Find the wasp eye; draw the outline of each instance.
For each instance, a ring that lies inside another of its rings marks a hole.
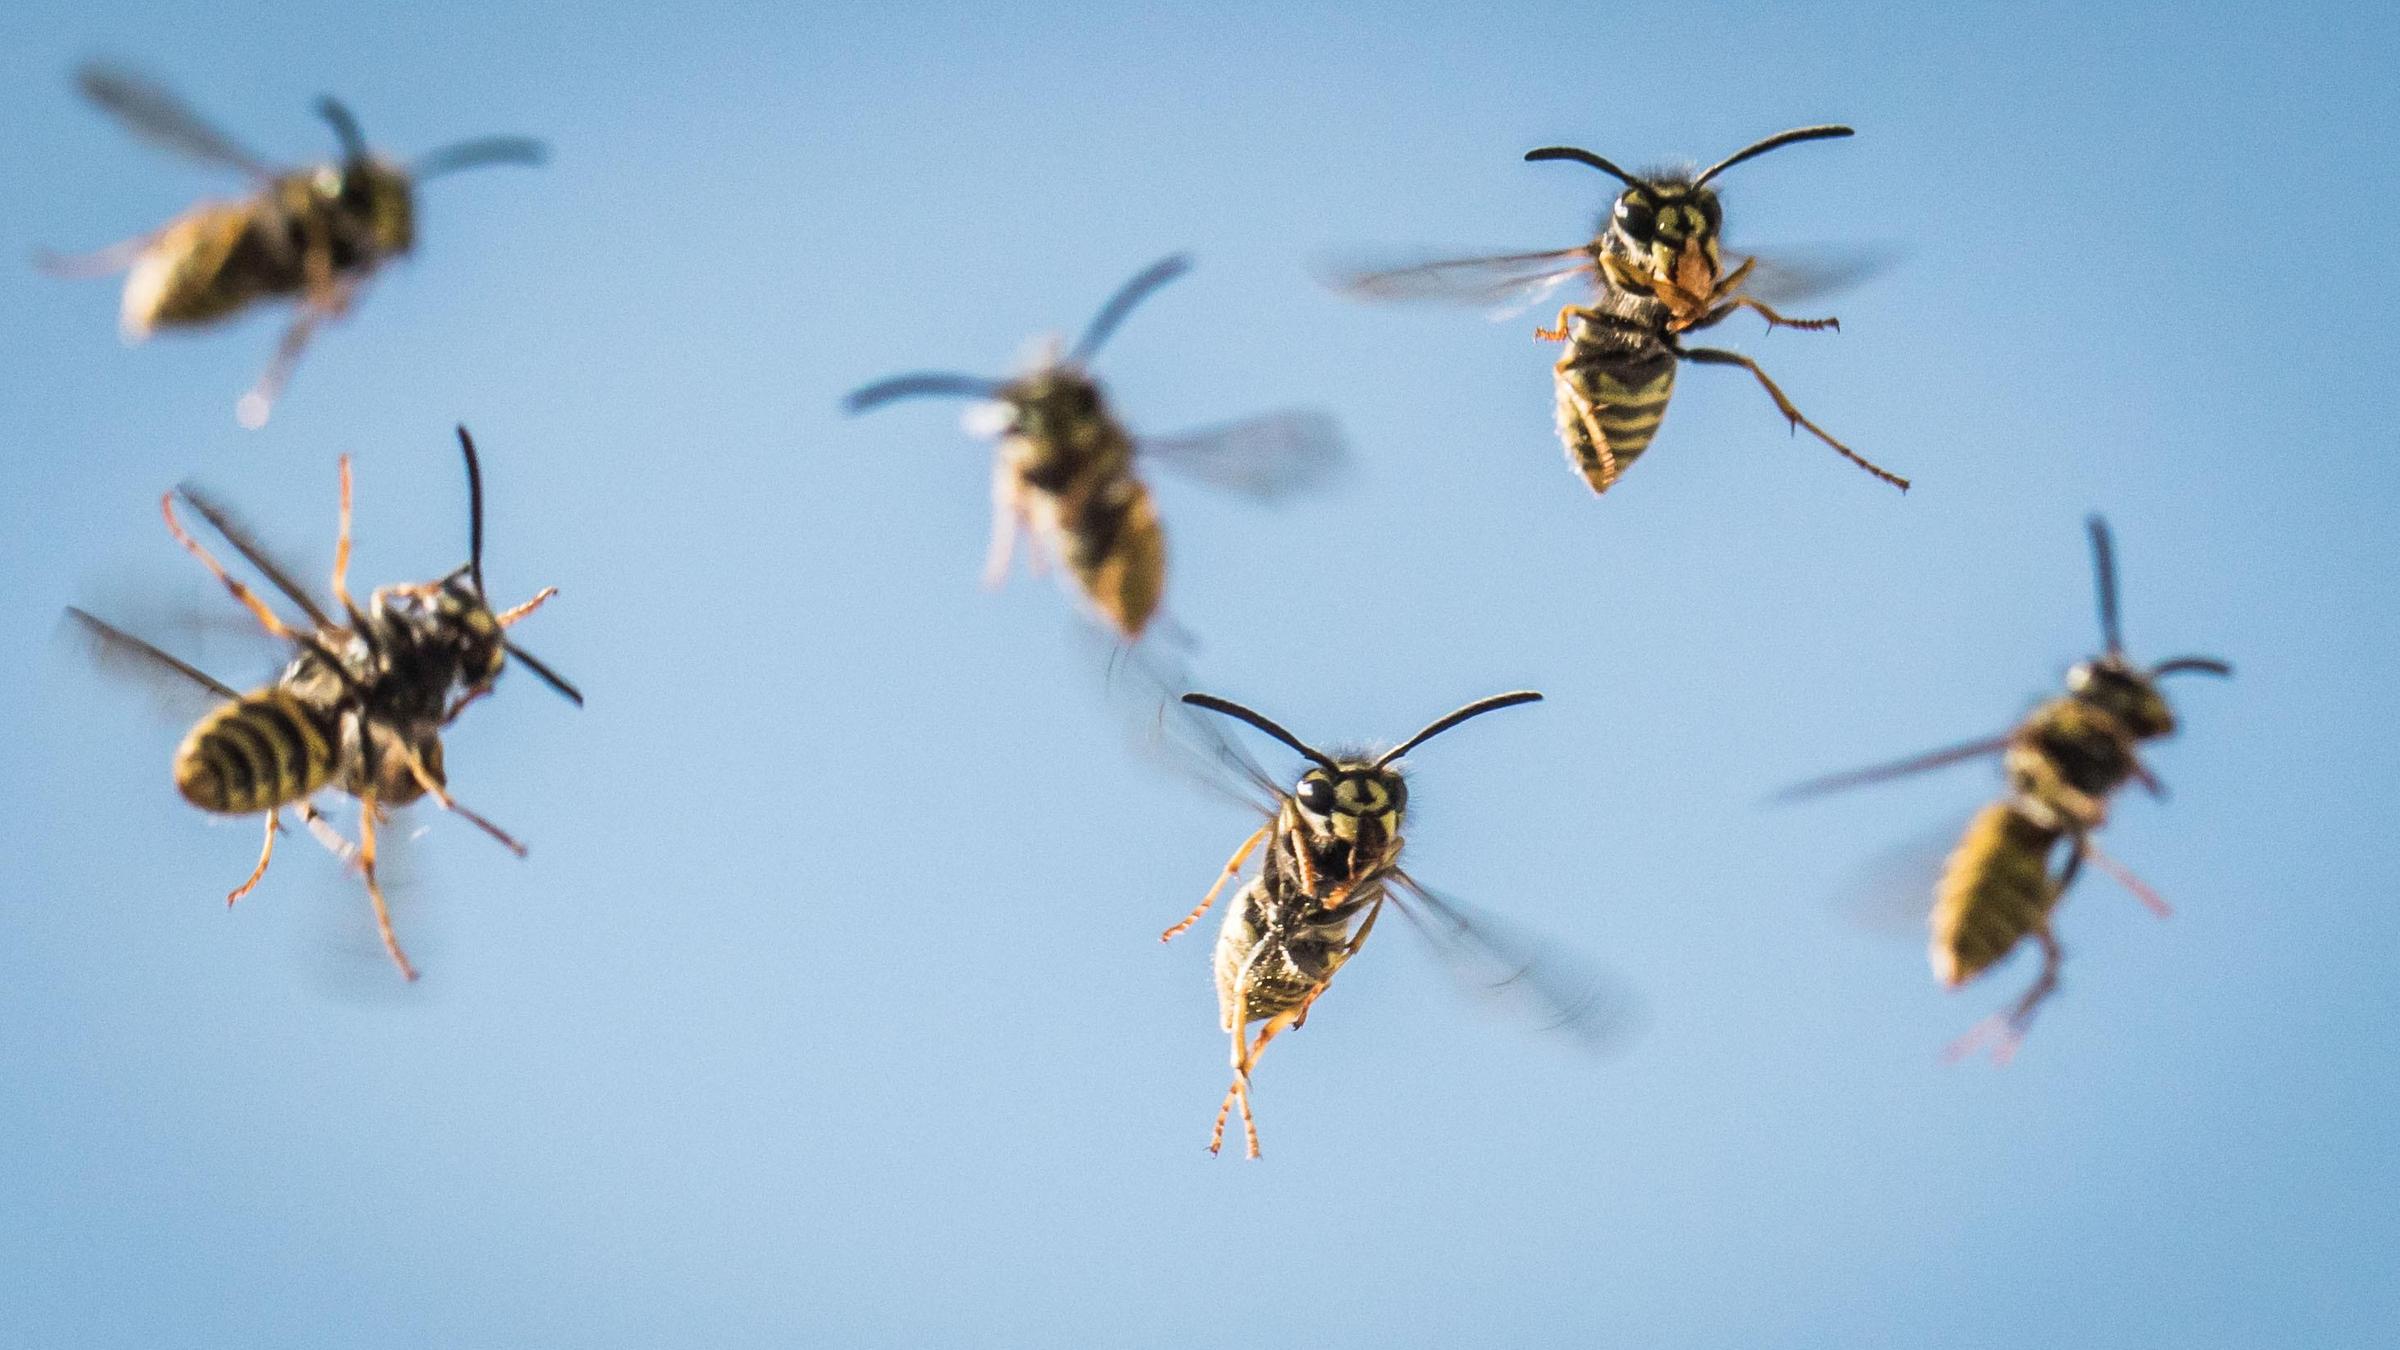
[[[1404,810],[1408,799],[1408,790],[1405,780],[1397,777],[1392,777],[1386,780],[1386,786],[1389,796],[1388,809],[1397,812]]]
[[[1303,780],[1297,787],[1295,795],[1303,808],[1315,814],[1323,815],[1331,812],[1335,806],[1336,792],[1333,783],[1327,779],[1313,777]]]
[[[1697,198],[1697,205],[1707,228],[1712,232],[1721,228],[1722,220],[1721,205],[1712,193],[1704,193]]]
[[[1618,229],[1636,241],[1647,242],[1655,230],[1655,212],[1652,204],[1645,199],[1637,199],[1630,193],[1617,199],[1614,211],[1614,221]]]

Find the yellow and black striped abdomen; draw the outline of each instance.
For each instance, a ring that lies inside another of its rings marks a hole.
[[[1664,416],[1674,384],[1676,359],[1662,347],[1644,353],[1599,348],[1579,341],[1556,366],[1557,426],[1571,463],[1596,493],[1605,492],[1650,445]]]
[[[1971,980],[2006,955],[2021,939],[2045,925],[2057,897],[2057,885],[2050,873],[2049,856],[2060,833],[2028,818],[2008,801],[1988,805],[1973,819],[1947,863],[1937,888],[1931,919],[1931,961],[1936,976],[1952,988]]]
[[[335,776],[334,746],[339,741],[334,716],[280,686],[269,686],[216,709],[193,728],[177,752],[174,769],[177,787],[186,800],[205,811],[226,814],[251,814],[299,801],[329,784]]]
[[[1126,640],[1138,638],[1158,608],[1163,592],[1166,565],[1163,529],[1145,485],[1128,473],[1106,480],[1061,513],[1059,521],[1063,558],[1087,596]]]

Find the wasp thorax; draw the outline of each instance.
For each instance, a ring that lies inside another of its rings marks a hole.
[[[2137,669],[2122,658],[2114,655],[2077,664],[2067,675],[2067,688],[2074,697],[2112,716],[2137,738],[2148,739],[2172,734],[2176,726],[2173,712],[2149,675]]]
[[[1360,765],[1333,770],[1311,769],[1297,784],[1293,795],[1302,813],[1314,825],[1342,840],[1358,839],[1363,823],[1387,836],[1395,835],[1408,798],[1405,782],[1399,775],[1389,770]]]
[[[348,244],[354,249],[362,246],[376,258],[405,254],[414,246],[413,184],[401,167],[379,160],[370,159],[319,169],[312,186],[346,222],[351,239],[335,242]]]
[[[389,622],[407,631],[417,646],[441,651],[461,683],[472,689],[486,688],[495,681],[506,662],[505,636],[497,615],[463,571],[435,584],[389,588],[377,594],[376,605]]]

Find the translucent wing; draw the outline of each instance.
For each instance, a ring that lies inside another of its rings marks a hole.
[[[1208,485],[1256,499],[1271,499],[1320,487],[1337,477],[1346,465],[1348,448],[1333,417],[1314,410],[1287,410],[1180,434],[1142,439],[1139,448],[1144,460]]]
[[[1369,266],[1337,262],[1321,270],[1327,285],[1354,298],[1379,303],[1438,303],[1509,312],[1526,309],[1577,275],[1596,279],[1596,261],[1588,245],[1560,250],[1467,258],[1434,259]]]
[[[71,606],[65,611],[69,630],[80,640],[92,662],[102,671],[134,683],[153,696],[162,714],[182,720],[192,720],[220,703],[240,697],[239,691],[158,647],[80,609]]]
[[[1114,645],[1106,666],[1109,697],[1124,717],[1138,755],[1204,789],[1256,811],[1271,813],[1282,798],[1282,789],[1229,734],[1237,724],[1181,703],[1180,698],[1195,686],[1182,660],[1155,641]]]
[[[144,142],[200,161],[230,167],[260,180],[275,177],[275,171],[237,142],[215,128],[166,87],[122,68],[108,65],[88,65],[79,70],[75,79],[83,94]]]
[[[1424,936],[1446,966],[1472,994],[1506,1002],[1547,1030],[1558,1030],[1594,1050],[1615,1048],[1631,1038],[1641,1021],[1639,1000],[1599,971],[1582,966],[1550,944],[1452,898],[1431,891],[1405,872],[1395,869],[1393,903]]]
[[[1967,817],[1940,821],[1888,847],[1854,867],[1821,905],[1852,927],[1896,941],[1910,941],[1921,945],[1926,939],[1937,884],[1948,859],[1968,826]]]
[[[1846,246],[1799,247],[1756,256],[1754,268],[1741,289],[1745,293],[1777,306],[1813,301],[1860,285],[1898,263],[1903,251],[1895,245]],[[1739,250],[1728,250],[1727,267],[1739,266]]]
[[[1779,791],[1772,800],[1779,802],[1796,801],[1909,776],[2004,752],[2014,733],[2004,733],[1897,761],[1829,775],[1799,783]]]

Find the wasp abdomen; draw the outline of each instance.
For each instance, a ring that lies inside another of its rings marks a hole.
[[[1155,613],[1163,592],[1165,565],[1163,530],[1146,487],[1129,475],[1100,484],[1061,521],[1067,563],[1084,591],[1122,633],[1137,637]]]
[[[338,739],[331,717],[282,687],[269,687],[218,708],[193,728],[177,752],[173,773],[180,793],[194,806],[220,814],[252,814],[301,800],[329,784],[335,775],[334,745]]]
[[[1556,367],[1558,427],[1571,461],[1596,493],[1603,492],[1649,447],[1665,414],[1674,383],[1676,360],[1673,354],[1647,337],[1607,330],[1593,336],[1579,329],[1572,348]]]
[[[2059,890],[2049,871],[2049,856],[2061,832],[2031,819],[2012,802],[1988,804],[1969,825],[1938,883],[1932,921],[1931,961],[1935,974],[1948,987],[1963,984],[2000,960],[2025,936],[2045,926]]]

